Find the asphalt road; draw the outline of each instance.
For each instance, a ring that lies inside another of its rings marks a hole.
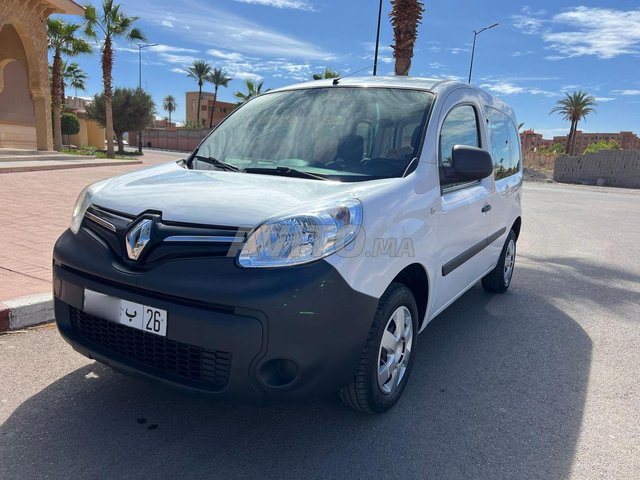
[[[433,322],[420,336],[412,379],[401,402],[384,416],[368,416],[346,409],[335,397],[309,405],[281,408],[256,408],[223,406],[188,398],[118,374],[71,351],[52,326],[0,337],[0,476],[3,480],[41,478],[295,478],[638,479],[640,467],[640,191],[535,184],[525,186],[524,222],[513,286],[505,296],[490,296],[476,286]]]

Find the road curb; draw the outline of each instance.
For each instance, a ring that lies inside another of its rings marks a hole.
[[[12,300],[6,300],[0,303],[0,332],[21,329],[53,321],[54,317],[53,305],[53,301],[51,292],[42,293],[20,297]]]

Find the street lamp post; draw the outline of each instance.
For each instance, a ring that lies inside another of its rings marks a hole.
[[[476,39],[479,34],[485,31],[493,28],[499,26],[499,22],[489,26],[481,29],[479,30],[475,30],[474,33],[474,37],[472,51],[469,73],[468,83],[471,83],[473,67],[474,62],[474,58],[476,43]]]
[[[379,5],[379,10],[377,27],[377,31],[375,49],[374,59],[373,76],[377,76],[378,62],[379,49],[380,35],[381,24],[382,10],[382,0],[380,0]]]
[[[149,47],[157,46],[159,44],[154,44],[138,43],[139,53],[139,89],[142,90],[142,49]],[[142,154],[142,132],[138,130],[138,152]]]

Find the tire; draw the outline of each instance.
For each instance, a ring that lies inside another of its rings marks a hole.
[[[497,266],[488,274],[482,280],[482,286],[487,292],[496,293],[505,293],[510,286],[513,275],[515,265],[516,253],[516,233],[511,229],[503,247]]]
[[[383,413],[395,405],[401,396],[407,383],[415,355],[416,338],[418,333],[418,312],[416,302],[412,293],[407,287],[399,283],[392,283],[379,300],[379,304],[360,359],[357,372],[351,382],[340,390],[339,395],[342,401],[351,408],[368,413]],[[397,331],[398,321],[405,324],[401,334]],[[379,368],[381,373],[379,378]]]

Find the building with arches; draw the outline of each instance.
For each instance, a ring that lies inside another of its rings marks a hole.
[[[48,67],[46,24],[49,15],[56,13],[65,14],[84,15],[84,9],[72,0],[0,0],[0,148],[19,148],[45,150],[53,150],[52,129],[51,100]]]

